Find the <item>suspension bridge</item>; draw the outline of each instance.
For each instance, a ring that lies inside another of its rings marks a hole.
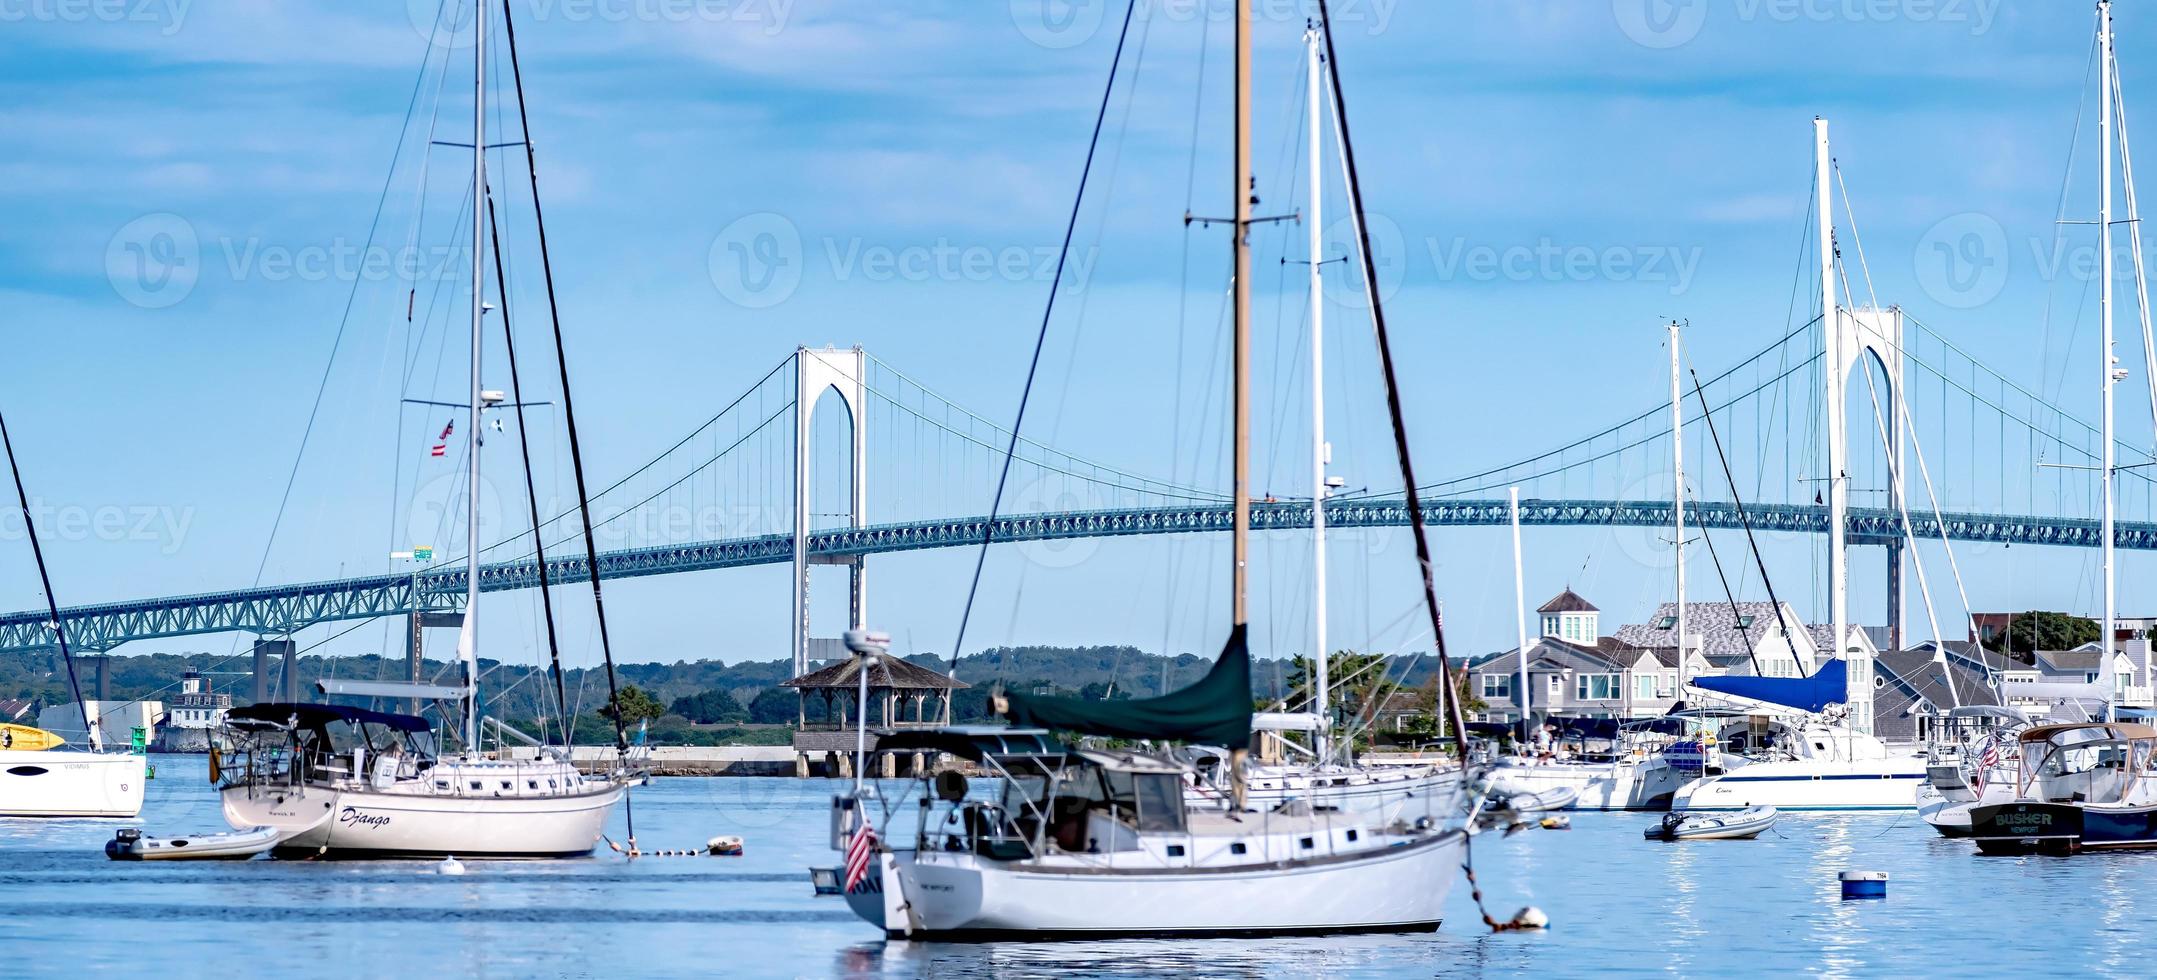
[[[814,565],[846,566],[856,615],[870,556],[979,544],[1225,532],[1230,524],[1230,496],[1194,478],[1160,479],[1062,452],[968,411],[860,349],[801,348],[678,442],[595,494],[592,506],[607,546],[598,556],[600,576],[618,579],[792,562],[796,571],[796,656],[807,656],[807,571]],[[2095,479],[2084,470],[2100,458],[2097,429],[1989,368],[1913,318],[1890,309],[1896,327],[1850,383],[1859,429],[1876,431],[1844,463],[1851,492],[1878,494],[1886,505],[1850,507],[1845,527],[1850,544],[1888,546],[1894,562],[1909,539],[2091,548],[2101,543]],[[1683,413],[1694,482],[1685,511],[1695,527],[1827,534],[1833,521],[1817,487],[1825,478],[1820,424],[1826,337],[1816,316],[1740,363],[1701,380],[1698,397]],[[1504,488],[1523,489],[1522,523],[1535,526],[1665,527],[1671,523],[1669,403],[1665,400],[1587,436],[1525,458],[1418,487],[1429,525],[1501,526],[1511,519]],[[132,641],[234,631],[278,638],[324,623],[457,610],[463,605],[463,555],[451,555],[413,571],[68,607],[60,613],[75,648],[99,653]],[[2157,551],[2151,476],[2146,469],[2122,469],[2118,479],[2117,547]],[[481,578],[484,591],[529,589],[540,583],[531,527],[484,549]],[[1408,520],[1400,491],[1343,492],[1324,500],[1329,525],[1338,528],[1399,528]],[[548,572],[555,583],[582,582],[587,571],[572,509],[542,522]],[[53,627],[43,610],[0,615],[0,651],[50,650]],[[1309,526],[1315,495],[1254,502],[1254,529],[1290,531]],[[989,497],[1009,446],[1015,492],[992,518]],[[1729,482],[1706,454],[1708,419],[1731,454]],[[2151,459],[2146,445],[2117,445],[2123,460]],[[817,478],[826,467],[844,473],[838,491]]]

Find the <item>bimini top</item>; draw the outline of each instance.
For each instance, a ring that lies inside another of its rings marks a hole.
[[[227,714],[228,721],[263,723],[281,725],[292,723],[299,727],[318,728],[334,722],[375,724],[406,732],[423,732],[431,730],[431,724],[419,717],[338,705],[270,702],[233,708]]]
[[[2048,742],[2054,736],[2071,731],[2084,730],[2102,734],[2082,741],[2119,740],[2127,741],[2142,740],[2157,740],[2157,728],[2137,723],[2116,722],[2112,723],[2076,723],[2035,726],[2025,730],[2018,736],[2021,742]]]

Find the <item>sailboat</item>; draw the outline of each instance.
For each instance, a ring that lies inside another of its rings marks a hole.
[[[280,831],[273,853],[282,856],[543,858],[584,856],[593,850],[614,807],[641,777],[626,768],[588,776],[558,749],[526,761],[492,757],[482,751],[476,644],[480,610],[480,515],[482,413],[504,400],[482,386],[488,208],[486,158],[488,3],[475,4],[472,249],[469,421],[467,428],[466,603],[456,652],[463,672],[461,685],[344,681],[323,683],[325,693],[435,701],[461,707],[461,747],[454,755],[439,752],[429,722],[421,717],[336,705],[275,703],[249,705],[229,712],[225,733],[235,749],[212,765],[227,822],[239,829],[266,827]],[[579,497],[585,498],[579,463]]]
[[[2120,93],[2111,0],[2096,4],[2100,99],[2099,304],[2102,400],[2101,516],[2103,612],[2099,640],[2104,717],[2090,723],[2031,726],[2016,733],[2011,762],[1994,757],[1993,767],[2010,767],[2012,780],[1994,780],[1957,809],[1967,813],[1967,832],[1985,853],[2076,853],[2092,849],[2157,849],[2157,777],[2149,763],[2157,745],[2157,732],[2142,724],[2116,723],[2118,691],[2112,672],[2116,598],[2114,508],[2115,492],[2114,387],[2125,375],[2114,352],[2113,164],[2116,150],[2121,165],[2145,351],[2149,364],[2153,423],[2157,423],[2157,350],[2151,349],[2150,314],[2142,257],[2139,217]]]
[[[1265,713],[1254,720],[1261,731],[1304,731],[1312,737],[1310,762],[1246,763],[1239,772],[1224,764],[1227,751],[1203,747],[1195,750],[1203,779],[1187,787],[1186,799],[1197,807],[1231,807],[1235,777],[1241,777],[1245,809],[1265,810],[1296,801],[1318,809],[1374,810],[1411,798],[1436,797],[1442,810],[1457,802],[1463,789],[1459,767],[1424,763],[1376,766],[1355,764],[1333,732],[1331,658],[1328,640],[1326,501],[1344,481],[1328,473],[1332,452],[1326,433],[1324,373],[1323,182],[1323,40],[1315,24],[1305,30],[1308,213],[1300,216],[1307,234],[1312,438],[1310,461],[1312,476],[1312,598],[1313,650],[1308,711]]]
[[[1192,769],[1168,754],[1068,747],[1050,731],[1112,739],[1232,746],[1237,771],[1253,729],[1245,581],[1249,523],[1249,85],[1253,18],[1250,0],[1234,0],[1237,95],[1234,196],[1234,508],[1231,630],[1216,664],[1202,680],[1177,692],[1141,701],[1091,701],[1007,692],[996,706],[1012,727],[902,733],[878,742],[879,751],[936,751],[961,756],[990,770],[996,792],[978,796],[963,778],[934,777],[920,786],[920,816],[911,843],[878,840],[862,793],[834,800],[833,846],[847,851],[849,905],[888,935],[901,938],[1231,935],[1432,930],[1438,928],[1468,833],[1426,797],[1371,812],[1332,812],[1293,807],[1246,814],[1241,789],[1226,812],[1191,808],[1183,800]],[[1410,508],[1418,507],[1381,311],[1373,311]],[[1421,521],[1410,520],[1425,575],[1425,603],[1438,627]],[[1359,225],[1362,211],[1349,156],[1349,181]],[[1435,630],[1441,666],[1445,665],[1443,630]]]
[[[1490,786],[1494,793],[1542,798],[1552,794],[1570,794],[1568,809],[1599,810],[1668,810],[1677,791],[1692,777],[1664,751],[1677,740],[1660,719],[1656,723],[1621,726],[1611,757],[1597,760],[1551,760],[1522,757],[1503,760],[1491,773]],[[1686,606],[1684,548],[1684,482],[1679,344],[1679,324],[1673,321],[1668,328],[1671,374],[1671,419],[1674,468],[1673,522],[1676,577],[1677,683],[1680,690],[1686,685]],[[1509,505],[1513,536],[1517,647],[1520,654],[1519,683],[1523,730],[1520,744],[1527,745],[1531,721],[1525,589],[1523,583],[1518,487],[1511,490]]]
[[[70,749],[59,735],[26,726],[2,726],[0,756],[0,817],[72,817],[131,818],[140,814],[149,773],[144,755],[129,751],[107,751],[102,744],[101,725],[93,724],[87,714],[89,702],[84,699],[37,532],[4,418],[0,418],[0,446],[4,446],[50,615],[55,642],[64,661],[70,689],[77,705],[84,709],[83,723],[90,750]]]

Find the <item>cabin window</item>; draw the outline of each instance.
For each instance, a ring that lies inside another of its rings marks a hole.
[[[528,781],[528,788],[535,790],[539,788],[537,779],[533,779]]]
[[[1167,855],[1171,857],[1182,857],[1185,853],[1185,846],[1172,844],[1167,847]]]
[[[1347,841],[1352,842],[1356,842],[1359,838],[1359,831],[1355,829],[1348,829],[1345,835]]]
[[[1132,784],[1137,804],[1137,828],[1143,832],[1182,832],[1185,828],[1185,807],[1179,773],[1143,773],[1133,776]]]
[[[505,790],[509,790],[513,788],[513,781],[504,779],[500,783],[501,789]]]
[[[1315,838],[1307,836],[1300,838],[1299,843],[1301,847],[1306,850],[1315,849]]]
[[[1247,845],[1243,842],[1238,841],[1230,844],[1230,852],[1235,855],[1243,855],[1247,853]]]
[[[483,785],[482,780],[469,780],[469,788],[474,791],[482,789]]]

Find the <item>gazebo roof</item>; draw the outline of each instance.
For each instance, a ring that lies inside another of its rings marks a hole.
[[[871,689],[922,690],[953,690],[971,687],[940,672],[889,656],[878,657],[868,680]],[[859,685],[860,658],[849,658],[796,678],[783,682],[782,686],[799,689],[856,689]]]

